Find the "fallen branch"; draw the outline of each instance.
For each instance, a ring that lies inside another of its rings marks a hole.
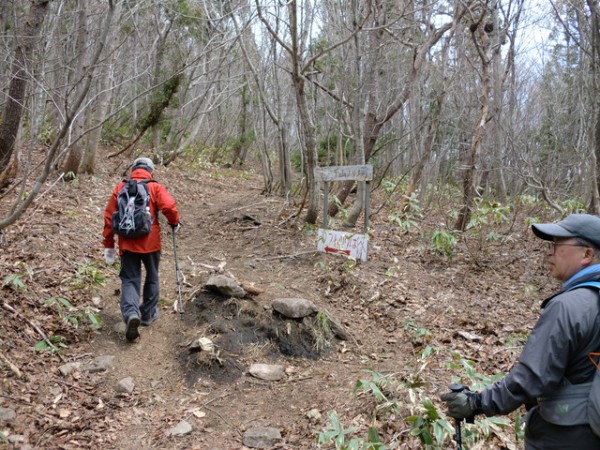
[[[264,289],[257,288],[252,282],[244,283],[246,282],[241,282],[240,285],[248,294],[255,295],[259,295],[264,292]]]
[[[200,408],[204,408],[208,406],[210,404],[216,401],[216,400],[220,400],[232,394],[230,393],[232,392],[225,392],[221,394],[209,400],[208,400],[200,405]]]
[[[223,273],[223,267],[219,266],[220,267],[209,265],[210,264],[198,263],[198,265],[209,270],[219,273]]]
[[[18,378],[25,378],[24,375],[17,366],[10,361],[3,353],[0,353],[0,358],[13,372],[17,377]]]
[[[197,294],[203,290],[204,290],[204,286],[202,285],[194,290],[189,296],[187,302],[190,302],[194,300]]]
[[[300,252],[300,253],[289,255],[285,255],[275,256],[267,258],[256,258],[257,261],[265,261],[278,259],[282,259],[295,258],[295,257],[304,255],[317,253],[317,250],[312,250],[310,251]]]

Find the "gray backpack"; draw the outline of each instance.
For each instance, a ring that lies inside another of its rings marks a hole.
[[[594,358],[600,357],[600,352],[591,352],[588,356],[591,362],[595,366],[596,370],[591,385],[587,406],[587,413],[589,424],[595,435],[600,436],[600,366]],[[593,282],[584,282],[576,286],[583,286],[585,285],[600,288],[600,283],[592,281]]]
[[[590,359],[597,369],[593,379],[588,401],[587,412],[589,424],[595,434],[600,437],[600,368],[597,363],[593,358],[600,356],[600,353],[590,353]]]
[[[117,196],[117,210],[113,213],[111,223],[113,232],[118,235],[125,238],[137,238],[150,234],[153,219],[150,213],[150,194],[146,183],[155,182],[154,180],[146,180],[138,181],[131,179],[127,179]]]

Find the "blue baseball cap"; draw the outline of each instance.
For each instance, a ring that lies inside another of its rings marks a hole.
[[[545,240],[552,241],[555,237],[562,238],[581,238],[593,244],[596,248],[600,249],[600,217],[588,214],[571,214],[561,221],[554,224],[532,224],[532,231],[538,237]]]

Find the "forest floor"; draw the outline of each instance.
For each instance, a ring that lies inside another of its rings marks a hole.
[[[440,395],[455,378],[471,384],[462,360],[474,361],[470,377],[489,376],[509,371],[538,315],[540,300],[557,286],[545,274],[543,248],[526,227],[525,218],[539,216],[544,208],[513,211],[508,220],[458,241],[453,259],[433,251],[431,233],[445,228],[445,206],[418,219],[406,233],[388,219],[398,199],[384,197],[378,189],[372,197],[368,261],[355,264],[340,256],[317,253],[315,229],[294,216],[300,206],[280,197],[263,195],[261,174],[179,160],[167,168],[158,166],[155,175],[177,199],[183,225],[176,242],[185,312],[181,316],[172,309],[178,295],[172,234],[163,219],[160,317],[152,326],[140,329],[142,338],[131,344],[124,339],[119,308],[118,268],[104,264],[101,238],[103,209],[126,164],[109,160],[96,176],[83,176],[73,183],[50,183],[19,221],[0,234],[0,448],[39,449],[244,449],[244,437],[249,429],[275,427],[282,435],[274,449],[317,449],[317,435],[332,423],[328,412],[334,411],[344,428],[356,427],[344,440],[367,437],[368,426],[375,424],[382,441],[399,450],[424,448],[405,419],[414,415],[427,417],[421,400],[427,396],[441,413]],[[335,317],[351,335],[351,339],[312,340],[305,329],[292,344],[279,336],[299,323],[274,316],[270,303],[277,298],[305,298]],[[223,300],[203,287],[209,276],[218,271],[256,289],[254,295]],[[509,426],[473,448],[523,448]],[[284,379],[270,382],[251,376],[247,371],[253,363],[279,364],[285,368]],[[362,388],[354,392],[358,380],[372,380],[385,375],[387,404]],[[217,343],[218,355],[208,359],[188,348],[189,343],[202,335]],[[61,340],[59,351],[37,350],[33,347],[44,337]],[[88,370],[99,356],[113,356],[108,370]],[[84,315],[95,310],[102,320],[102,328],[95,332]],[[116,383],[130,376],[135,386],[132,393],[116,391]],[[0,216],[5,216],[15,192],[0,197]],[[178,436],[168,432],[184,420],[192,427]],[[68,363],[81,363],[65,375],[58,368]],[[450,432],[441,448],[455,448]],[[67,299],[76,309],[61,308],[59,298]],[[282,327],[268,328],[277,320]],[[78,328],[69,321],[78,318]]]

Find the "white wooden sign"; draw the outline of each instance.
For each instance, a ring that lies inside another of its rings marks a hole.
[[[335,166],[319,167],[314,169],[315,182],[327,182],[348,180],[363,181],[369,181],[373,179],[373,167],[370,165],[356,165],[352,166]]]
[[[317,239],[317,250],[322,252],[342,255],[351,259],[365,261],[367,260],[368,238],[368,234],[356,234],[338,231],[323,229],[319,229]]]
[[[342,255],[355,260],[367,261],[368,235],[369,201],[369,183],[373,178],[373,167],[370,165],[355,165],[353,166],[335,166],[319,167],[314,169],[314,175],[315,181],[324,183],[324,188],[323,205],[324,211],[322,228],[318,230],[317,249],[320,252]],[[352,180],[365,183],[364,196],[365,219],[364,230],[364,234],[356,234],[338,231],[328,230],[329,183],[335,181],[343,181],[345,180]]]

